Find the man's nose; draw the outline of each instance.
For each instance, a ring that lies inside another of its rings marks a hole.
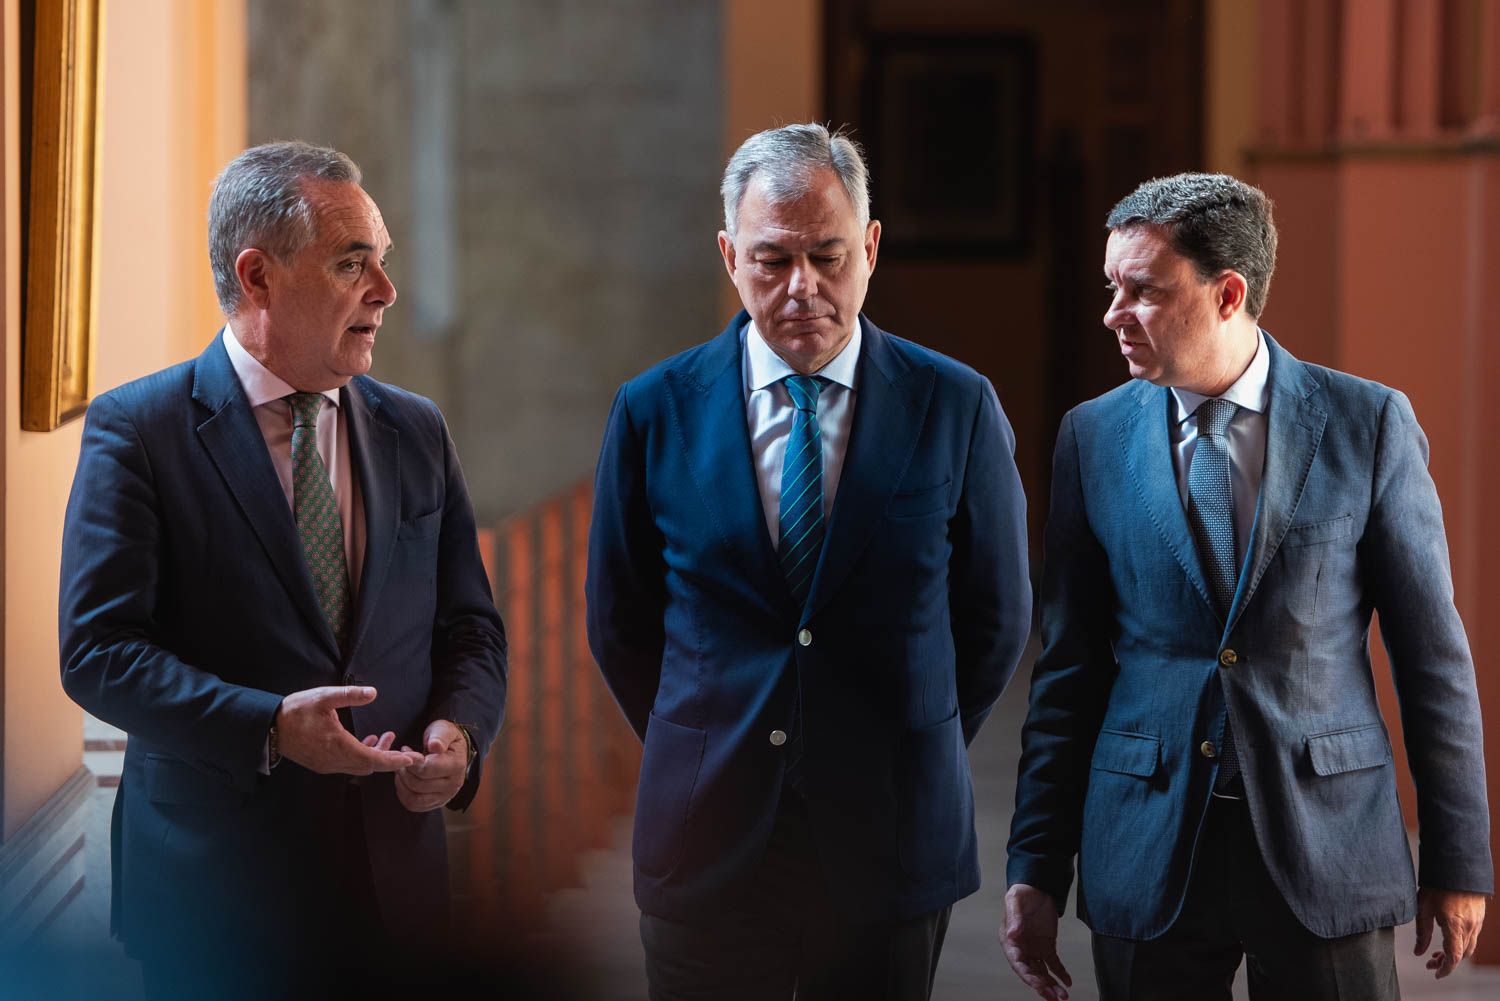
[[[1125,312],[1121,307],[1119,294],[1117,293],[1112,299],[1102,318],[1104,326],[1113,331],[1120,329],[1125,324]]]
[[[797,262],[792,265],[788,289],[790,297],[797,300],[807,300],[816,296],[818,288],[816,274],[810,262]]]
[[[397,292],[395,287],[384,267],[378,264],[373,264],[371,273],[374,279],[372,286],[366,298],[367,302],[388,307],[394,303],[397,297]]]

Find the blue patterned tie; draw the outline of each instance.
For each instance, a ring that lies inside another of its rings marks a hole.
[[[787,443],[781,483],[778,557],[792,594],[799,604],[805,604],[824,537],[824,499],[822,485],[822,446],[817,414],[819,396],[827,380],[814,376],[792,375],[783,379],[796,411]]]
[[[325,398],[319,393],[294,393],[286,397],[293,414],[291,453],[293,479],[294,513],[305,558],[319,603],[341,647],[346,639],[350,588],[342,522],[327,470],[317,449],[317,419]]]
[[[1237,554],[1230,458],[1226,432],[1238,409],[1237,404],[1221,399],[1210,399],[1201,403],[1196,412],[1198,433],[1188,474],[1189,517],[1201,562],[1221,617],[1228,618],[1239,576]],[[1238,794],[1238,757],[1227,713],[1219,750],[1220,765],[1215,785],[1216,792]]]

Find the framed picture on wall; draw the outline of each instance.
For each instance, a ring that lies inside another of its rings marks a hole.
[[[22,428],[33,431],[50,431],[85,412],[92,391],[93,342],[96,323],[101,75],[100,58],[103,0],[48,0],[24,5],[22,41],[31,40],[29,141],[23,133],[29,159],[21,395]]]
[[[872,211],[883,223],[882,250],[900,256],[968,257],[1023,256],[1030,252],[1034,153],[1035,54],[1030,40],[1017,35],[949,36],[877,35],[871,39],[865,83],[865,136],[872,172]]]

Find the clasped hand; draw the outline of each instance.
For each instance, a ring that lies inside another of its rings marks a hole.
[[[445,719],[430,723],[423,737],[426,753],[407,746],[393,751],[394,731],[358,739],[345,729],[338,717],[338,709],[367,705],[376,699],[376,689],[368,686],[327,686],[287,694],[275,716],[280,755],[316,773],[363,776],[379,772],[394,772],[398,800],[412,812],[426,812],[444,806],[461,789],[468,763],[467,739],[461,729]]]

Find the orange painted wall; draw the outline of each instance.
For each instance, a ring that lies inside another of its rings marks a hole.
[[[101,247],[95,392],[193,355],[220,323],[207,270],[205,213],[210,181],[219,167],[242,146],[245,132],[244,0],[143,0],[110,6],[103,38],[104,73]],[[19,430],[20,287],[19,85],[17,31],[20,0],[3,0],[3,245],[0,311],[4,325],[4,681],[0,696],[4,722],[0,766],[3,770],[0,837],[10,837],[81,766],[81,713],[62,693],[58,679],[56,600],[63,511],[77,458],[82,420],[46,434]]]

